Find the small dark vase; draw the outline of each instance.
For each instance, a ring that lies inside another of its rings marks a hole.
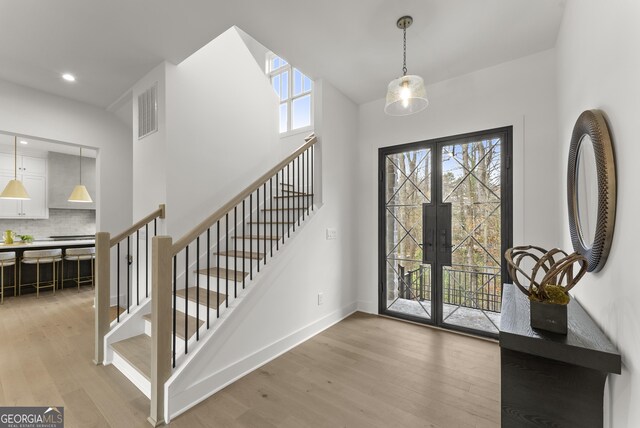
[[[546,303],[535,301],[530,301],[530,321],[531,327],[555,333],[566,335],[567,333],[567,305]]]

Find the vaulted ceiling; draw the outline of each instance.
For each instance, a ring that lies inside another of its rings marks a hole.
[[[433,83],[554,47],[566,0],[232,0],[108,0],[0,0],[0,59],[0,78],[66,97],[104,107],[113,103],[142,76],[163,60],[177,64],[231,26],[236,25],[313,77],[324,77],[358,104],[384,96],[386,84],[401,72],[402,50],[402,32],[395,27],[395,20],[406,13],[414,16],[414,24],[408,31],[408,72],[423,76],[427,83]],[[75,74],[78,80],[71,85],[60,78],[65,71]]]

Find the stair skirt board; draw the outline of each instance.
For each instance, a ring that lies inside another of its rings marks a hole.
[[[241,360],[214,373],[172,396],[172,385],[168,382],[165,386],[165,419],[167,423],[224,388],[318,334],[351,315],[357,310],[357,303],[355,302],[326,316],[298,330],[270,345],[257,351]]]

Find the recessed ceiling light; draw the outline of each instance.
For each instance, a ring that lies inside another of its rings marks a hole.
[[[28,143],[28,142],[24,140],[20,140],[20,143],[24,145],[27,145]]]
[[[66,73],[62,75],[62,77],[63,79],[69,82],[74,82],[76,80],[74,75],[67,73]]]

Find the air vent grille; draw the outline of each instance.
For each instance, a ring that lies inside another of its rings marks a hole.
[[[158,123],[157,83],[138,96],[138,139],[141,139],[157,131]]]

